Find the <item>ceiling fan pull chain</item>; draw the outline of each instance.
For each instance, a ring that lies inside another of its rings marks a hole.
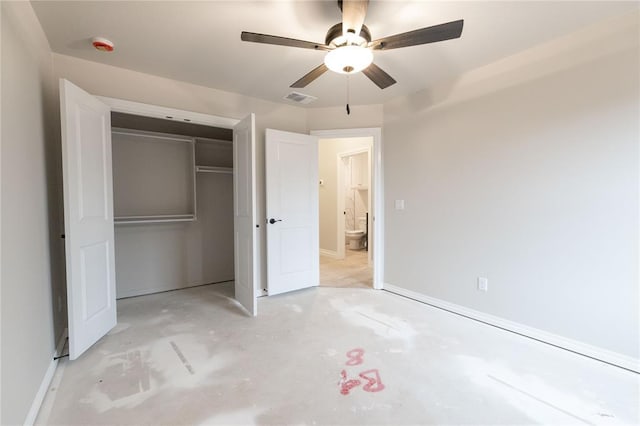
[[[349,75],[346,76],[347,80],[347,100],[346,107],[347,115],[350,115],[349,97]]]

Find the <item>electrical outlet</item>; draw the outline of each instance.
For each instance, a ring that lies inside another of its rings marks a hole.
[[[487,292],[488,290],[488,278],[482,277],[478,277],[477,282],[477,289],[480,291]]]
[[[398,210],[404,210],[405,208],[405,201],[403,200],[395,200],[395,209]]]

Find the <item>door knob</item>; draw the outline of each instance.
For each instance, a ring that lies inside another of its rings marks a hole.
[[[275,220],[277,219],[272,218],[270,220],[269,218],[269,222],[270,224],[274,224],[274,223],[282,221],[281,219]]]

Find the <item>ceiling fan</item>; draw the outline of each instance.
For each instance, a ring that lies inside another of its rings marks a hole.
[[[384,89],[396,83],[392,77],[373,63],[373,52],[379,50],[388,50],[442,41],[461,37],[464,20],[459,20],[415,30],[378,39],[372,41],[370,32],[364,22],[369,0],[338,0],[338,5],[342,11],[342,22],[334,25],[327,32],[324,44],[289,38],[243,31],[240,40],[252,42],[310,49],[329,52],[325,55],[324,63],[315,68],[291,85],[292,88],[302,88],[306,86],[330,69],[335,72],[350,75],[361,71],[380,88]]]

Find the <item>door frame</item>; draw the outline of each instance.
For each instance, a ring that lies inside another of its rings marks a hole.
[[[383,280],[384,274],[384,202],[383,179],[382,147],[383,145],[381,127],[373,128],[336,129],[328,130],[313,130],[309,133],[319,137],[319,143],[322,143],[322,139],[348,138],[357,137],[373,137],[372,155],[371,180],[373,188],[374,197],[371,216],[375,246],[373,253],[373,289],[382,290],[384,286]]]
[[[236,119],[189,111],[159,106],[137,102],[114,98],[101,96],[95,96],[100,100],[109,106],[113,112],[125,113],[154,118],[177,121],[183,121],[191,123],[212,126],[229,129],[233,129],[241,120]]]
[[[160,106],[138,102],[121,99],[102,96],[95,96],[100,100],[110,107],[113,112],[125,113],[154,118],[167,119],[180,122],[181,121],[192,123],[229,129],[233,129],[242,120],[226,117],[218,116],[190,111]],[[262,295],[262,280],[260,274],[254,278],[255,290],[258,298]],[[261,262],[259,256],[257,262]],[[256,154],[254,146],[254,155]],[[258,207],[256,202],[256,208]]]
[[[372,210],[372,193],[374,190],[372,183],[371,147],[370,147],[341,152],[337,154],[337,189],[344,187],[345,177],[343,164],[344,158],[364,153],[367,153],[367,161],[369,168],[367,202],[367,208],[370,213]],[[346,244],[344,212],[346,209],[344,197],[338,196],[336,213],[337,217],[337,255],[339,259],[344,259],[346,256],[345,242]],[[371,240],[375,240],[375,235],[371,231],[373,227],[370,222],[367,231],[369,245]],[[370,245],[367,256],[367,262],[372,263],[372,255],[377,248],[371,249]],[[354,211],[354,221],[357,221]],[[374,238],[370,238],[373,234]]]

